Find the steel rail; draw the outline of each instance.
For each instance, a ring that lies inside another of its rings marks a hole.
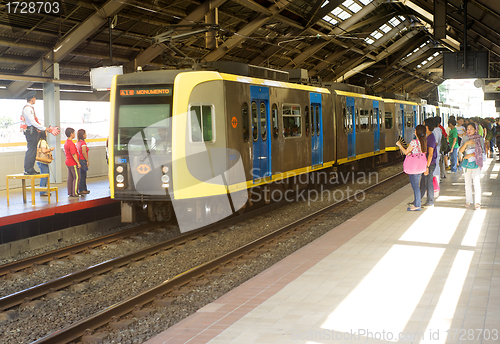
[[[113,319],[118,319],[119,317],[131,312],[139,307],[151,302],[165,294],[171,291],[179,288],[204,275],[209,271],[213,271],[235,259],[264,246],[269,242],[286,233],[296,230],[301,226],[349,202],[358,195],[384,186],[405,173],[401,172],[378,183],[361,190],[359,190],[350,197],[330,205],[288,225],[251,242],[220,257],[182,273],[171,279],[164,282],[160,285],[143,292],[127,300],[120,302],[76,323],[46,336],[32,343],[33,344],[64,344],[81,338],[89,330],[96,329],[107,324]]]
[[[98,238],[79,243],[46,253],[10,263],[6,264],[0,266],[0,277],[2,276],[38,265],[46,263],[54,259],[58,259],[66,257],[73,254],[79,253],[88,249],[92,249],[108,243],[120,240],[127,237],[133,236],[158,226],[158,224],[153,224],[149,223],[141,225],[122,231],[114,233]]]

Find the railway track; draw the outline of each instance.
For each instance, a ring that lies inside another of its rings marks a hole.
[[[131,321],[125,316],[131,312],[136,316],[150,314],[153,307],[164,307],[169,305],[177,296],[187,292],[194,286],[204,285],[235,269],[238,265],[264,254],[289,237],[306,230],[318,223],[326,216],[334,216],[350,205],[350,201],[360,193],[379,193],[400,178],[406,178],[405,174],[401,173],[359,191],[351,196],[351,199],[344,199],[325,208],[279,229],[210,261],[199,265],[163,282],[124,301],[117,303],[67,327],[57,331],[32,343],[67,343],[79,339],[92,342],[98,342],[107,336],[105,331],[95,331],[107,325],[112,329],[129,326]],[[153,256],[204,237],[208,236],[219,228],[227,227],[231,221],[242,221],[240,216],[199,231],[185,234],[175,239],[171,242],[160,244],[143,251],[132,254],[128,257],[123,257],[100,265],[99,270],[80,272],[79,279],[95,277],[102,273],[119,268],[138,260]],[[28,301],[31,296],[23,295],[24,299],[20,296],[15,296],[17,304]],[[0,307],[14,307],[7,304],[7,298],[0,300]],[[54,287],[49,287],[48,291],[54,292]],[[71,283],[69,279],[62,284]],[[248,213],[250,217],[255,215]],[[1,303],[5,299],[5,305]]]

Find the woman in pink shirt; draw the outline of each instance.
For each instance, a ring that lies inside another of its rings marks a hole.
[[[75,129],[67,127],[65,132],[67,139],[64,145],[64,150],[66,158],[65,163],[68,168],[68,174],[67,185],[68,193],[69,197],[79,197],[78,192],[79,170],[81,166],[78,158],[78,154],[76,146],[72,141],[75,137]]]

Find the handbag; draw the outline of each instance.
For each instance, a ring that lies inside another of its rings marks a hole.
[[[47,152],[49,153],[44,153],[42,152],[41,143],[41,139],[38,143],[37,150],[37,152],[35,160],[42,163],[49,164],[53,161],[52,151]]]
[[[411,154],[406,156],[404,161],[403,168],[405,173],[408,174],[420,174],[425,172],[427,167],[427,161],[426,154],[421,152],[422,153]],[[417,141],[419,144],[420,148],[420,144],[418,140]]]

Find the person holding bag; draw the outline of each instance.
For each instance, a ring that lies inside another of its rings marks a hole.
[[[52,160],[52,152],[55,148],[50,148],[47,142],[46,131],[42,131],[38,133],[38,138],[37,151],[35,160],[36,160],[41,173],[42,174],[49,174],[49,165]],[[46,177],[40,179],[40,187],[47,187],[48,178]],[[40,196],[48,196],[47,192],[40,192]]]
[[[427,169],[427,159],[424,152],[427,151],[426,132],[426,127],[422,125],[417,125],[415,132],[416,139],[411,141],[406,149],[401,144],[399,141],[395,143],[400,149],[402,153],[406,155],[404,166],[404,170],[409,176],[410,181],[414,194],[414,201],[408,204],[410,206],[407,211],[421,211],[421,193],[419,185],[422,173]]]
[[[464,158],[461,165],[464,169],[465,188],[466,202],[465,207],[469,208],[472,204],[473,200],[472,195],[472,182],[474,186],[475,209],[480,209],[481,205],[481,184],[480,186],[481,169],[483,166],[484,140],[481,136],[477,134],[477,125],[470,123],[467,127],[468,140],[460,147],[460,152],[464,154]]]

